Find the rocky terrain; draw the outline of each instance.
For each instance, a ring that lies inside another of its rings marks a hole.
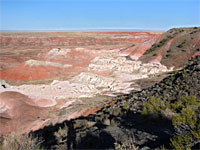
[[[200,32],[199,28],[194,28],[188,28],[172,29],[164,33],[156,32],[74,32],[68,32],[22,33],[1,33],[0,40],[1,51],[0,52],[0,77],[1,81],[0,94],[0,125],[1,127],[0,134],[3,134],[15,131],[23,133],[36,130],[52,124],[62,123],[63,121],[92,114],[108,105],[115,103],[118,95],[129,94],[135,91],[139,91],[161,80],[171,72],[184,66],[189,58],[194,57],[199,54]],[[168,58],[164,56],[170,54]]]
[[[176,149],[189,147],[194,149],[198,148],[200,143],[199,138],[199,125],[200,117],[199,119],[200,95],[200,56],[197,56],[183,69],[172,74],[153,86],[138,92],[132,92],[131,94],[118,96],[113,103],[109,104],[94,114],[92,114],[87,117],[82,117],[51,126],[49,126],[35,132],[33,133],[36,135],[44,138],[43,146],[49,149],[63,148],[68,149],[105,149],[114,148],[116,143],[124,143],[128,141],[135,146],[135,149],[146,149],[165,148],[169,149],[174,148]],[[188,103],[183,109],[189,108],[191,106],[197,115],[191,130],[187,128],[192,124],[181,123],[181,128],[175,127],[174,120],[180,113],[175,107],[180,109],[183,105],[179,102]],[[196,133],[194,137],[191,135],[192,140],[184,144],[184,135],[190,136],[190,130]],[[172,139],[176,135],[183,137],[183,142],[175,144]],[[147,114],[143,111],[149,108],[149,112]],[[152,105],[152,109],[153,113],[149,113]],[[150,107],[146,107],[148,103]],[[192,99],[196,101],[191,102]],[[187,101],[183,101],[185,98]]]

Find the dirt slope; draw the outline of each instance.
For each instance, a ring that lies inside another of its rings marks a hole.
[[[159,41],[153,44],[151,48],[146,51],[142,57],[140,57],[140,60],[146,62],[159,62],[164,65],[171,67],[173,66],[177,68],[178,67],[183,67],[187,62],[190,58],[200,54],[200,27],[195,27],[191,28],[174,28],[169,30],[161,35],[162,39]]]

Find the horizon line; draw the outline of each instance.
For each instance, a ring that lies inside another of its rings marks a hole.
[[[138,31],[152,31],[157,32],[155,31],[160,32],[166,31],[169,29],[143,29],[127,28],[91,28],[85,29],[87,28],[78,29],[75,28],[71,29],[3,29],[1,30],[0,28],[0,32],[86,32],[90,31],[95,32],[113,31],[113,32],[116,31],[127,31],[131,32]]]

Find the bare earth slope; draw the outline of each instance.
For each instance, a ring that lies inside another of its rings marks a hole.
[[[151,62],[159,62],[169,67],[183,67],[187,62],[190,58],[200,54],[200,27],[196,27],[192,28],[177,28],[171,29],[161,35],[162,38],[163,39],[153,44],[151,48],[145,52],[143,56],[139,59],[146,62],[150,61]]]

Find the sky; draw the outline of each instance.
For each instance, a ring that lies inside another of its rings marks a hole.
[[[130,30],[167,30],[174,27],[179,27],[200,26],[200,0],[0,0],[0,30],[88,30],[103,29],[107,30],[111,29]]]

